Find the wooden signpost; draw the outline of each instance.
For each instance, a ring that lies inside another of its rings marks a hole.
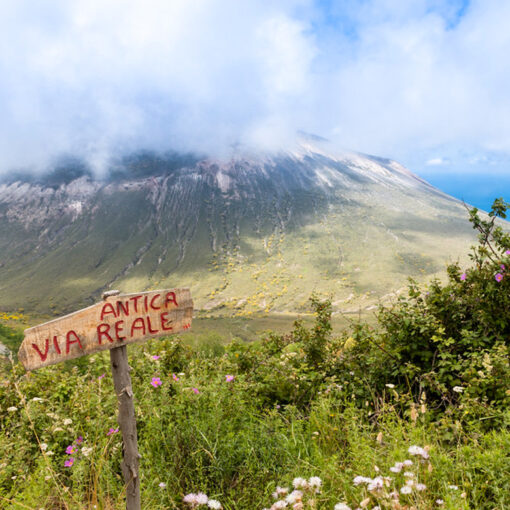
[[[137,434],[133,398],[127,353],[127,344],[140,342],[150,338],[167,336],[185,331],[191,327],[193,308],[190,289],[172,289],[121,295],[116,291],[105,292],[102,302],[68,315],[25,330],[25,336],[18,353],[19,359],[28,371],[100,351],[109,349],[114,385],[118,400],[119,413],[118,420],[123,439],[123,460],[121,465],[126,487],[126,510],[137,510],[141,508],[139,477],[139,455],[137,447]]]

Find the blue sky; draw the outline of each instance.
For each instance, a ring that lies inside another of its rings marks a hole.
[[[494,197],[504,195],[510,181],[510,3],[506,0],[278,0],[144,0],[44,0],[2,0],[0,10],[0,174],[25,166],[39,171],[61,153],[84,156],[98,172],[104,171],[112,155],[141,148],[199,150],[227,157],[234,143],[255,148],[273,149],[289,143],[298,129],[327,137],[340,148],[393,158],[446,191],[486,209]]]

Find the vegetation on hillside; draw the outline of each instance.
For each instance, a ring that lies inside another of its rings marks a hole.
[[[379,310],[377,328],[354,322],[347,331],[334,335],[331,326],[331,302],[314,296],[311,301],[316,318],[310,328],[297,321],[290,334],[269,334],[254,343],[210,341],[191,348],[183,336],[129,347],[136,403],[142,475],[143,508],[308,509],[501,509],[510,508],[510,386],[509,338],[510,320],[510,237],[494,221],[505,217],[509,204],[497,199],[487,220],[481,219],[474,208],[469,218],[481,237],[471,254],[473,265],[465,270],[455,263],[448,267],[446,282],[433,281],[424,289],[411,280],[407,295]],[[115,420],[116,405],[107,352],[26,374],[18,363],[3,365],[0,389],[0,506],[14,508],[123,509],[123,484],[120,475],[121,441]]]

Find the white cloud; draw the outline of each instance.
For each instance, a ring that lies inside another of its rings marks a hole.
[[[461,1],[338,0],[326,12],[324,4],[310,0],[243,0],[145,0],[59,0],[37,3],[26,0],[3,0],[0,8],[0,173],[13,166],[40,165],[58,153],[69,152],[87,156],[100,168],[112,152],[142,148],[200,150],[225,154],[233,143],[274,147],[287,142],[297,129],[316,132],[347,148],[411,161],[413,153],[423,154],[422,163],[435,159],[439,147],[447,147],[443,155],[469,148],[475,158],[491,151],[510,155],[509,35],[510,3],[503,0],[474,0],[460,17]]]

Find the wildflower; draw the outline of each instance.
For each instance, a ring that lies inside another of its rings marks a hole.
[[[76,449],[74,445],[68,445],[66,449],[66,454],[71,455],[75,453]]]
[[[351,506],[350,508],[346,503],[340,502],[342,503],[337,503],[334,508],[334,510],[351,510]]]
[[[208,500],[208,498],[206,494],[199,492],[196,496],[196,503],[199,505],[203,505],[207,504]]]
[[[234,376],[232,375],[226,375],[225,378],[226,378],[226,382],[230,382],[234,380]]]
[[[395,388],[395,385],[391,383],[389,383],[385,385],[387,387],[391,389]]]
[[[159,377],[153,377],[151,381],[151,385],[156,388],[157,387],[162,385],[162,383]]]
[[[403,494],[410,494],[412,492],[412,488],[410,486],[406,485],[400,489],[400,492]]]
[[[304,489],[308,488],[308,481],[305,479],[298,477],[293,480],[292,484],[295,489],[304,488]]]
[[[422,484],[423,483],[419,483],[415,485],[416,490],[418,491],[422,491],[426,489],[426,485]]]
[[[456,386],[452,388],[453,391],[457,393],[462,393],[464,390],[464,388],[460,386]]]
[[[118,432],[119,430],[119,428],[110,428],[106,435],[109,436],[114,434]]]
[[[371,492],[374,491],[379,490],[383,488],[384,482],[383,478],[379,476],[371,480],[367,487],[367,490]]]
[[[160,488],[164,488],[166,487],[166,483],[162,482],[160,482],[159,485]]]
[[[194,387],[193,386],[192,390],[195,394],[199,394],[200,393],[198,389]]]
[[[293,492],[288,495],[285,499],[286,502],[292,504],[302,500],[303,494],[302,492],[298,490],[294,490]]]
[[[394,473],[399,473],[402,469],[404,465],[405,464],[401,462],[397,462],[394,466],[390,467],[390,471]]]
[[[441,499],[437,499],[436,502],[437,505],[443,505],[444,503],[445,502]]]
[[[458,490],[458,486],[454,485],[449,485],[448,488],[452,490]]]
[[[280,496],[285,495],[288,493],[289,489],[284,487],[284,488],[277,486],[275,491],[272,495],[274,499],[278,499]]]
[[[158,355],[153,355],[152,358],[154,360],[159,360],[160,358],[160,356]]]
[[[277,501],[272,505],[271,510],[279,510],[284,508],[288,505],[286,501],[282,500],[278,500],[280,501]]]
[[[502,269],[504,272],[506,268],[504,264],[500,264],[501,271]]]
[[[310,486],[315,488],[317,489],[321,487],[322,483],[322,481],[320,477],[314,476],[309,479],[309,481],[308,481]]]
[[[418,446],[410,446],[408,450],[408,453],[412,455],[418,455],[422,457],[423,459],[427,459],[429,458],[429,454],[428,453],[425,449]]]
[[[406,477],[412,478],[414,477],[414,473],[410,472],[405,472],[402,474]]]
[[[83,442],[83,436],[79,436],[75,441],[76,444],[79,445]]]
[[[64,419],[63,423],[65,426],[73,424],[72,423],[72,419],[68,418],[66,419]]]
[[[465,281],[466,280],[466,276],[467,276],[465,272],[460,275],[460,279],[461,281]]]
[[[510,250],[506,250],[505,253],[506,255],[510,255]]]
[[[219,501],[213,499],[209,499],[207,503],[208,507],[214,510],[220,510],[222,507]]]
[[[179,377],[175,374],[173,372],[172,377],[174,381],[179,381]]]
[[[46,451],[48,446],[46,443],[42,443],[41,442],[40,447],[42,451]]]
[[[17,407],[12,406],[6,409],[8,410],[6,411],[10,412],[14,412],[18,410]]]
[[[104,378],[106,374],[107,373],[105,373],[101,374],[98,378],[98,380],[100,380]]]
[[[72,457],[69,458],[69,459],[65,461],[64,466],[67,467],[71,467],[74,463],[75,459]]]
[[[36,397],[32,398],[32,401],[36,402],[40,402],[44,400],[43,399],[39,397]]]
[[[183,499],[183,502],[190,504],[195,504],[197,495],[193,493],[192,493],[185,495]]]
[[[93,450],[93,448],[91,447],[84,447],[81,449],[81,453],[86,457],[88,457]]]
[[[501,273],[497,273],[495,276],[495,278],[497,282],[501,282],[503,278],[503,275]]]
[[[411,460],[405,460],[402,464],[405,466],[409,466],[413,465],[413,461]]]
[[[356,476],[353,481],[354,485],[360,485],[361,483],[365,483],[367,484],[372,482],[372,479],[367,477],[360,476]]]
[[[368,498],[364,499],[364,500],[360,502],[359,506],[362,508],[363,508],[367,507],[370,502],[370,498]]]

